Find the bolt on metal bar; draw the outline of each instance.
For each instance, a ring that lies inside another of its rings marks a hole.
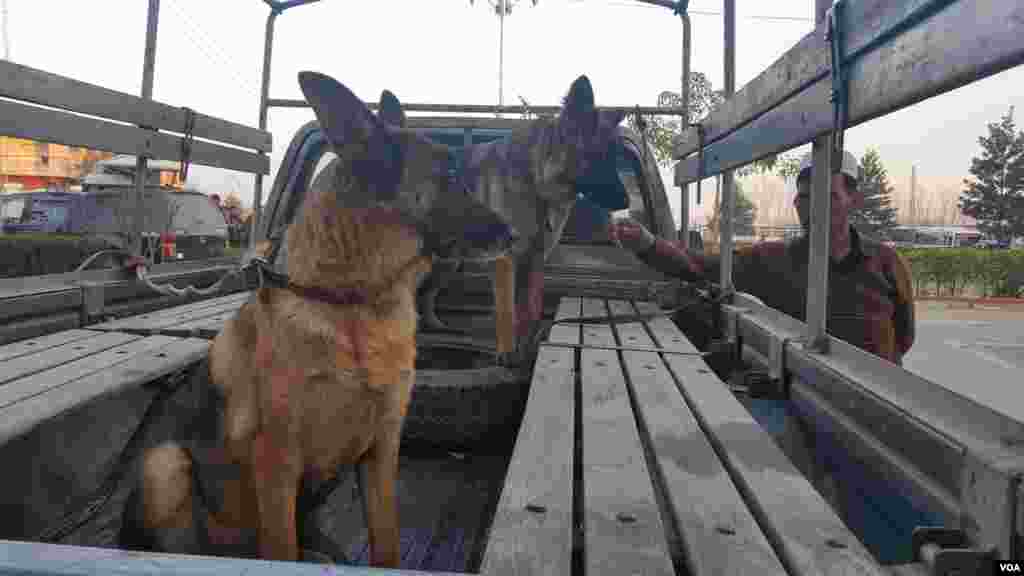
[[[722,176],[721,200],[720,207],[720,284],[723,290],[728,291],[732,289],[733,283],[733,247],[735,204],[735,197],[734,176],[732,171],[725,171]],[[735,0],[724,0],[724,95],[728,98],[734,94],[735,90]]]
[[[143,74],[141,92],[141,97],[146,100],[152,100],[155,64],[156,46],[159,18],[160,0],[149,0],[147,18],[146,41],[144,51]],[[139,153],[136,158],[135,189],[135,196],[133,209],[134,217],[131,241],[131,251],[137,255],[143,255],[143,239],[145,210],[144,199],[145,187],[148,179],[147,158]]]

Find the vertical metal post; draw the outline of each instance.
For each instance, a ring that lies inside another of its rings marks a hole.
[[[504,23],[506,7],[506,0],[498,0],[499,22],[499,74],[498,103],[499,107],[503,106],[503,45],[504,47],[503,37]],[[500,111],[495,115],[500,118],[502,115]]]
[[[691,24],[687,12],[681,12],[682,32],[682,64],[680,130],[685,131],[689,124],[690,82],[691,36]],[[689,205],[688,184],[682,184],[680,188],[680,245],[684,250],[689,249]]]
[[[831,134],[824,134],[813,141],[812,158],[813,163],[810,202],[810,218],[807,299],[806,305],[807,345],[823,353],[827,352],[827,321],[830,250],[831,212]],[[825,21],[827,11],[831,5],[831,0],[815,0],[816,22],[821,23]]]
[[[734,176],[731,170],[722,173],[722,181],[720,225],[720,284],[723,290],[731,289],[733,285],[732,275],[733,269],[733,241],[735,202]],[[724,93],[726,98],[730,98],[735,90],[735,0],[724,0]]]
[[[274,25],[279,12],[278,8],[272,8],[266,22],[264,56],[263,62],[262,79],[259,108],[259,119],[258,126],[260,130],[266,130],[267,125],[269,89],[274,31]],[[249,250],[254,249],[262,215],[263,177],[261,173],[255,174],[253,215],[249,237]]]
[[[151,100],[153,91],[156,48],[160,4],[160,0],[149,0],[147,19],[147,27],[144,57],[141,96],[144,100]],[[139,153],[136,161],[134,215],[131,251],[137,255],[142,255],[143,251],[144,213],[145,215],[144,194],[148,178],[147,158]]]

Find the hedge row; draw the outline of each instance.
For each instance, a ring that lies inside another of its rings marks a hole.
[[[944,296],[1024,296],[1024,249],[995,250],[976,248],[899,248],[898,252],[910,265],[914,279],[915,293],[919,296],[929,295]]]

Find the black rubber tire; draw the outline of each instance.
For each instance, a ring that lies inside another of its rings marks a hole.
[[[528,392],[529,380],[519,370],[498,366],[464,370],[418,370],[409,408],[403,427],[403,445],[458,451],[504,449],[514,443]]]

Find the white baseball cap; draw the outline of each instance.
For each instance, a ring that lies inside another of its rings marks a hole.
[[[850,151],[844,151],[842,157],[842,164],[839,171],[840,172],[858,181],[860,180],[860,170],[858,162],[855,156]],[[798,175],[802,175],[805,170],[809,170],[813,164],[813,158],[810,152],[802,158],[799,166]]]

